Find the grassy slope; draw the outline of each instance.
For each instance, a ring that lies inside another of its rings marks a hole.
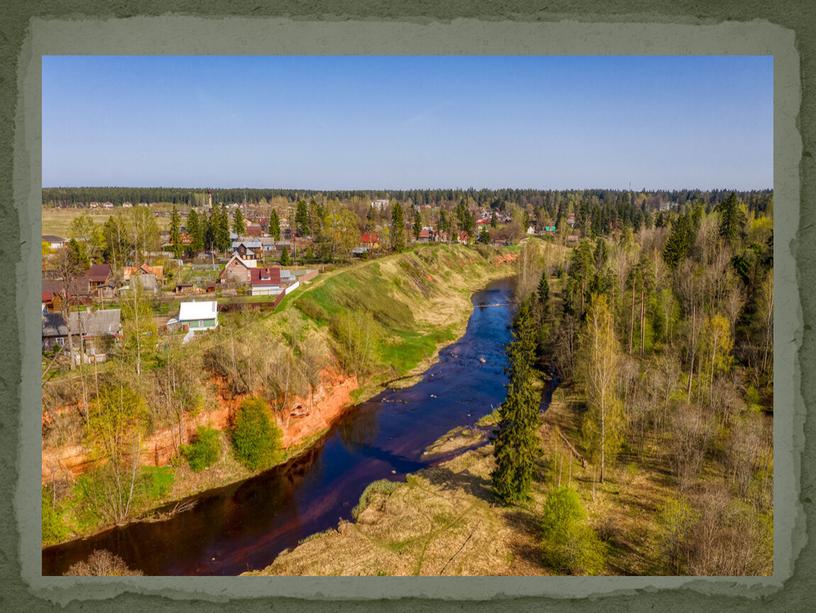
[[[492,251],[485,257],[475,250],[461,246],[438,245],[361,263],[322,275],[285,299],[276,311],[224,318],[223,332],[234,326],[237,335],[264,339],[265,343],[284,343],[294,334],[301,336],[316,330],[330,348],[334,345],[327,322],[304,313],[297,305],[310,300],[320,305],[326,314],[343,309],[356,309],[372,313],[380,328],[382,340],[374,370],[354,396],[356,401],[376,393],[386,381],[424,369],[442,347],[463,333],[472,309],[470,300],[472,293],[484,287],[490,280],[511,274],[513,269],[509,264],[495,265]],[[169,492],[136,513],[143,514],[154,508],[212,488],[250,477],[253,473],[241,466],[232,458],[225,440],[225,452],[216,464],[200,473],[193,473],[185,464],[175,468],[176,477]],[[71,529],[66,538],[88,535],[102,529],[102,525],[82,523],[76,520],[69,498],[60,507]],[[325,434],[325,430],[313,434],[300,444],[286,450],[281,461],[285,461],[307,449]],[[206,334],[189,344],[189,351],[202,351],[220,340],[216,334]]]

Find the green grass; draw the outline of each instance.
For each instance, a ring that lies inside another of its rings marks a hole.
[[[407,373],[415,368],[424,360],[433,355],[439,345],[443,343],[452,342],[456,337],[455,326],[451,325],[426,333],[404,330],[394,330],[394,339],[384,342],[381,348],[380,355],[382,361],[400,375]]]

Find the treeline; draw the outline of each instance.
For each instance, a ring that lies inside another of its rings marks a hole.
[[[563,385],[582,399],[580,450],[591,463],[591,473],[598,486],[622,480],[622,463],[666,471],[673,479],[673,496],[658,509],[657,526],[649,545],[655,573],[707,575],[769,574],[772,568],[773,258],[773,223],[770,215],[751,209],[737,194],[730,194],[712,208],[699,201],[668,214],[665,224],[635,231],[630,227],[580,241],[566,263],[550,258],[548,243],[533,240],[524,245],[520,261],[520,308],[510,349],[510,385],[496,438],[494,488],[501,500],[513,503],[527,499],[535,462],[553,452],[537,448],[538,398],[534,372],[524,363],[543,360],[556,369]],[[560,571],[581,573],[601,572],[603,549],[577,497],[560,486],[551,488],[543,522],[546,558]]]
[[[657,209],[661,203],[675,203],[681,206],[687,203],[701,202],[710,209],[726,199],[731,190],[667,190],[645,191],[588,189],[584,190],[490,189],[356,190],[316,190],[237,188],[228,189],[149,187],[86,187],[66,188],[54,187],[42,189],[42,202],[49,206],[80,206],[95,202],[99,203],[108,202],[118,205],[125,203],[163,203],[197,205],[205,203],[211,194],[213,204],[258,203],[276,198],[283,198],[293,203],[299,200],[337,200],[348,201],[355,198],[396,200],[413,206],[438,205],[463,201],[498,210],[511,202],[523,207],[544,208],[552,215],[570,202],[606,207],[614,205],[619,206],[625,202],[649,210]],[[737,191],[737,195],[752,211],[764,211],[771,197],[771,190]]]

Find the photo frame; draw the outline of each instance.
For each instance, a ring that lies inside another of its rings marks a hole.
[[[447,6],[436,15],[412,16],[410,6],[399,7],[405,15],[346,7],[349,19],[338,19],[338,8],[326,6],[326,16],[297,15],[297,8],[270,7],[255,15],[219,15],[216,2],[199,7],[199,15],[87,16],[80,18],[57,7],[41,18],[26,14],[20,2],[12,36],[3,44],[6,108],[16,110],[3,118],[7,137],[4,198],[9,223],[0,228],[4,247],[3,256],[14,274],[3,276],[3,335],[8,346],[2,391],[7,414],[1,465],[6,516],[16,518],[3,532],[4,586],[16,607],[72,604],[91,599],[106,608],[182,608],[226,602],[246,608],[316,608],[338,600],[334,606],[382,607],[384,598],[394,608],[423,606],[458,607],[462,601],[487,607],[508,599],[521,608],[548,604],[573,609],[626,605],[636,609],[664,606],[681,597],[683,607],[708,609],[728,605],[791,608],[796,592],[807,599],[812,551],[806,539],[813,444],[812,424],[805,421],[805,399],[814,397],[804,368],[812,362],[812,333],[804,323],[812,307],[808,239],[813,226],[806,204],[813,187],[799,182],[813,163],[806,146],[812,139],[812,103],[801,102],[801,69],[814,42],[796,15],[778,7],[778,15],[764,19],[729,21],[726,6],[721,15],[689,16],[676,7],[673,15],[632,15],[622,1],[614,7],[597,5],[593,16],[566,6],[562,14],[492,15],[488,4],[481,13],[471,6],[459,17]],[[773,577],[739,578],[660,577],[318,578],[88,578],[42,577],[39,573],[39,413],[39,346],[29,340],[36,337],[36,297],[40,193],[40,56],[52,54],[236,54],[287,54],[749,54],[774,56],[775,267],[777,300],[774,323],[778,340],[774,358],[776,412],[774,422],[775,478],[775,571]]]

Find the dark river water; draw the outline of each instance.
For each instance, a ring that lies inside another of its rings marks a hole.
[[[42,550],[43,575],[60,575],[72,564],[87,557],[95,549],[106,549],[122,557],[131,568],[139,569],[146,575],[231,575],[268,566],[281,551],[294,546],[305,537],[337,525],[340,519],[348,519],[366,485],[378,479],[402,480],[405,475],[429,465],[421,457],[424,448],[457,425],[470,425],[499,405],[505,397],[506,344],[511,340],[512,281],[502,279],[472,296],[475,307],[463,338],[440,351],[439,361],[424,374],[422,380],[409,388],[385,391],[349,410],[309,452],[256,477],[195,496],[192,508],[163,521],[137,522],[105,531],[97,535]]]

